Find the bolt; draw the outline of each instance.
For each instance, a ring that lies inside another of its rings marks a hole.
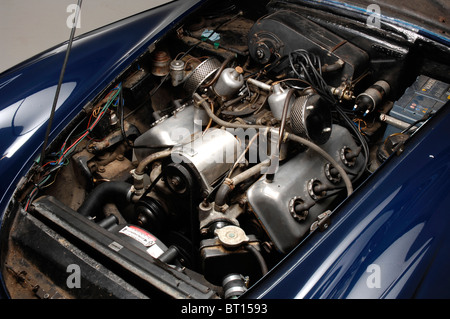
[[[256,52],[256,57],[259,59],[263,59],[265,55],[264,51],[261,49],[257,49]]]
[[[245,206],[247,202],[245,198],[241,198],[240,200],[239,198],[238,204],[240,207],[244,207]]]
[[[170,181],[171,185],[175,186],[179,186],[181,182],[180,178],[178,176],[174,176],[170,178]]]
[[[205,198],[209,196],[209,193],[205,190],[203,190],[201,196],[203,198]]]
[[[96,148],[94,144],[90,144],[89,146],[88,144],[87,151],[91,153],[92,153],[96,151]]]

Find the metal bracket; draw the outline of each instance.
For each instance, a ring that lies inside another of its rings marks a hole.
[[[318,227],[320,231],[325,231],[329,226],[331,222],[330,218],[331,214],[331,212],[332,211],[328,210],[318,216],[315,222],[314,221],[310,228],[310,232],[314,232]]]

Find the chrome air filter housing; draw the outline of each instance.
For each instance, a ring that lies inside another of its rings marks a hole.
[[[296,99],[292,107],[290,115],[290,122],[293,133],[306,138],[319,145],[321,145],[327,142],[331,135],[332,123],[332,119],[330,106],[327,101],[317,94],[303,95]]]
[[[196,92],[197,89],[211,76],[220,68],[221,64],[219,60],[215,58],[209,58],[199,64],[194,70],[187,75],[185,80],[184,87],[185,91],[190,95]]]

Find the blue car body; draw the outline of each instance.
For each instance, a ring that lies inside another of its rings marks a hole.
[[[431,130],[413,138],[406,147],[402,158],[393,157],[376,176],[372,176],[346,201],[333,212],[335,216],[332,223],[324,233],[310,235],[304,246],[300,246],[249,293],[248,297],[257,298],[351,298],[355,299],[368,298],[408,299],[413,298],[450,298],[448,287],[450,283],[446,273],[450,263],[447,256],[449,247],[447,227],[449,222],[448,203],[449,146],[438,139],[450,133],[448,108],[431,125]]]
[[[84,106],[122,72],[123,68],[128,65],[147,50],[149,46],[171,28],[178,21],[198,7],[202,1],[184,1],[171,3],[125,19],[79,37],[74,41],[70,60],[67,66],[67,72],[63,82],[50,137],[50,141],[81,111]],[[52,104],[68,43],[64,43],[40,54],[6,71],[1,74],[0,95],[2,99],[1,114],[1,176],[10,182],[2,184],[1,191],[0,208],[3,220],[5,211],[17,185],[33,163],[39,157]],[[96,45],[102,43],[101,47]]]
[[[447,138],[450,134],[450,111],[448,105],[427,121],[424,129],[417,132],[405,143],[402,150],[391,156],[347,198],[334,209],[330,217],[331,223],[324,232],[317,229],[311,233],[244,294],[242,298],[264,298],[277,299],[312,298],[450,298],[450,279],[446,273],[450,266],[450,231],[449,203],[450,199],[450,145]],[[120,21],[76,38],[68,61],[49,140],[50,144],[58,136],[71,120],[112,82],[120,76],[125,68],[147,51],[150,46],[185,17],[201,6],[203,0],[175,1]],[[0,74],[0,151],[0,175],[3,181],[0,187],[0,213],[3,221],[16,188],[40,155],[51,106],[67,45],[63,43]],[[448,45],[448,38],[425,29],[419,29],[422,36],[432,37],[442,45]],[[342,3],[331,1],[320,1],[320,6],[341,7]],[[352,10],[364,10],[352,6]]]
[[[147,50],[148,46],[170,29],[175,23],[197,7],[201,1],[183,1],[183,3],[175,2],[120,21],[79,37],[74,42],[70,60],[67,66],[67,72],[62,87],[50,140],[57,135],[82,108],[109,83],[120,74],[124,67],[128,65]],[[1,145],[2,155],[1,176],[12,182],[2,185],[1,211],[4,212],[10,197],[20,179],[39,155],[39,147],[42,145],[46,127],[63,62],[67,44],[61,44],[2,73],[0,91],[2,102],[2,140]],[[100,42],[103,46],[96,46]]]

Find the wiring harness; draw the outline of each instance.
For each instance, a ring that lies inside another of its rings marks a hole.
[[[40,167],[41,173],[38,182],[34,183],[34,187],[28,196],[25,207],[25,211],[27,211],[31,202],[32,202],[39,192],[39,190],[44,189],[53,184],[60,168],[69,164],[69,159],[71,155],[80,143],[87,138],[90,138],[90,134],[111,107],[117,107],[120,103],[122,87],[122,83],[118,83],[105,97],[106,103],[99,108],[95,108],[92,112],[88,121],[87,128],[80,134],[76,136],[74,141],[69,144],[69,141],[74,133],[81,125],[84,121],[80,121],[68,135],[58,152],[49,155],[55,159],[48,161],[37,159],[37,165],[41,165]]]

